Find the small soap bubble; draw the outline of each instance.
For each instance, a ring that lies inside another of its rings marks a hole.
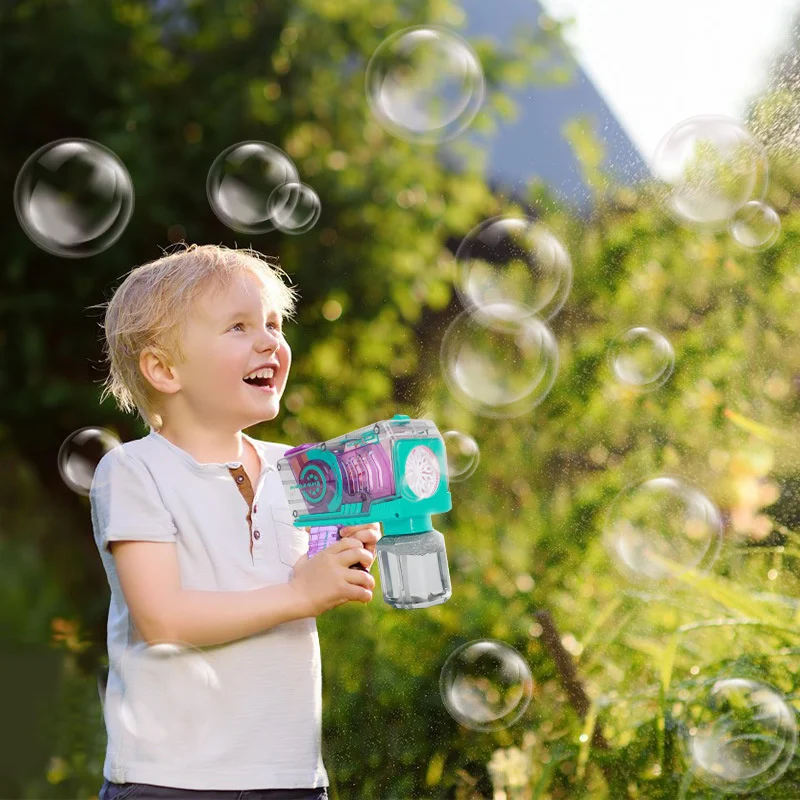
[[[284,233],[297,235],[310,230],[317,222],[321,214],[321,206],[319,198],[315,191],[308,185],[297,182],[287,182],[277,187],[270,195],[268,206],[270,216],[276,228]]]
[[[440,674],[440,693],[446,710],[460,724],[473,730],[485,732],[502,730],[509,727],[519,719],[528,707],[533,694],[534,683],[529,666],[521,654],[511,646],[497,640],[485,639],[472,641],[457,648],[447,659]]]
[[[458,269],[458,279],[455,286],[463,304],[479,317],[487,317],[494,310],[513,308],[523,318],[536,315],[549,320],[560,311],[571,289],[573,276],[571,259],[562,243],[546,226],[530,218],[506,216],[489,219],[474,228],[459,245],[455,257]],[[500,316],[501,320],[507,318],[507,313]]]
[[[737,210],[731,219],[729,225],[729,230],[735,241],[743,247],[752,250],[763,250],[768,248],[776,242],[780,234],[781,224],[777,213],[771,206],[759,201],[750,201]]]
[[[210,728],[212,717],[211,708],[220,704],[221,688],[219,677],[199,649],[184,643],[167,642],[148,645],[139,641],[127,650],[118,664],[122,695],[106,696],[106,713],[111,716],[113,724],[121,724],[136,741],[136,748],[142,758],[169,758],[173,761],[192,755],[213,732]]]
[[[673,372],[675,363],[675,354],[670,342],[661,334],[649,328],[640,326],[628,329],[615,337],[609,348],[609,361],[614,374],[619,381],[644,391],[652,391],[663,385]]]
[[[755,680],[742,678],[721,678],[697,691],[693,702],[687,703],[685,716],[681,721],[681,740],[686,760],[695,777],[708,786],[725,794],[747,794],[760,791],[780,778],[788,767],[795,753],[797,741],[795,710],[775,687]]]
[[[244,141],[228,147],[217,156],[208,173],[206,184],[207,197],[214,213],[226,226],[239,232],[257,234],[268,233],[276,228],[270,209],[270,197],[277,188],[287,183],[299,183],[299,177],[296,167],[288,155],[275,146],[263,141]],[[291,219],[293,208],[287,205],[280,205],[277,196],[273,202],[273,211],[277,210]],[[296,196],[290,192],[283,196],[280,203],[288,203]]]
[[[467,310],[456,317],[443,336],[440,363],[445,381],[454,397],[468,408],[484,416],[499,418],[517,417],[528,412],[542,402],[551,389],[557,375],[559,362],[557,343],[548,325],[536,316],[526,317],[511,304],[510,312],[504,322],[485,324]],[[495,308],[488,316],[489,320],[499,320],[499,314]]]
[[[724,116],[702,115],[684,120],[670,130],[662,139],[657,147],[652,160],[652,171],[655,178],[661,182],[661,193],[665,208],[680,224],[718,229],[723,229],[734,212],[745,203],[753,199],[761,199],[768,179],[768,164],[765,148],[738,121]]]
[[[400,31],[387,38],[376,50],[370,60],[366,72],[366,96],[371,109],[376,118],[387,131],[398,138],[418,143],[435,144],[454,138],[470,124],[483,103],[485,88],[484,76],[478,57],[468,43],[450,31],[433,26],[417,26]]]
[[[46,252],[65,258],[84,258],[103,252],[116,242],[126,228],[134,209],[134,192],[130,175],[121,161],[111,150],[96,142],[85,139],[61,139],[39,148],[25,162],[17,177],[14,188],[14,205],[18,220],[31,241]]]
[[[70,434],[63,442],[58,453],[58,466],[62,479],[71,490],[88,497],[98,463],[108,453],[121,445],[120,440],[110,431],[96,427],[85,427]]]
[[[660,476],[628,487],[615,498],[610,507],[603,533],[603,542],[617,569],[634,583],[648,583],[662,580],[695,568],[699,570],[707,569],[717,556],[722,537],[723,526],[720,512],[705,494],[680,478],[668,476]]]
[[[443,433],[443,439],[446,447],[448,480],[452,483],[465,480],[471,476],[477,468],[480,458],[479,448],[475,440],[467,434],[454,430]]]

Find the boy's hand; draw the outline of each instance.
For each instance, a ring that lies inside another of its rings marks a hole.
[[[288,584],[296,591],[305,616],[317,616],[330,609],[349,601],[370,602],[375,584],[375,579],[365,571],[350,568],[358,562],[372,564],[373,557],[354,536],[347,536],[335,542],[310,559],[304,553],[294,564],[294,575]]]
[[[380,523],[376,522],[343,527],[339,531],[341,538],[353,537],[359,540],[363,545],[373,556],[373,565],[376,555],[376,544],[382,536],[381,527]],[[372,567],[372,564],[370,564],[370,571]]]

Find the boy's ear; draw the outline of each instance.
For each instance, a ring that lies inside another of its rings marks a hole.
[[[170,394],[177,392],[181,387],[179,378],[175,370],[168,362],[164,353],[153,348],[147,348],[140,353],[139,365],[143,375],[156,390],[163,393]]]

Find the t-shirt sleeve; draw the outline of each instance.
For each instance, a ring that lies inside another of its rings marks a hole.
[[[90,490],[90,500],[95,538],[99,548],[107,550],[110,541],[132,540],[158,542],[172,542],[176,540],[177,530],[172,516],[166,508],[153,477],[143,462],[125,452],[125,447],[119,446],[109,451],[97,465]]]

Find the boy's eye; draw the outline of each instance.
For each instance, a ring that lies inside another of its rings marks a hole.
[[[282,329],[280,323],[275,322],[271,322],[268,324],[277,329],[278,333],[282,335]],[[243,331],[246,323],[240,322],[233,325],[230,330],[233,330],[240,327]]]

